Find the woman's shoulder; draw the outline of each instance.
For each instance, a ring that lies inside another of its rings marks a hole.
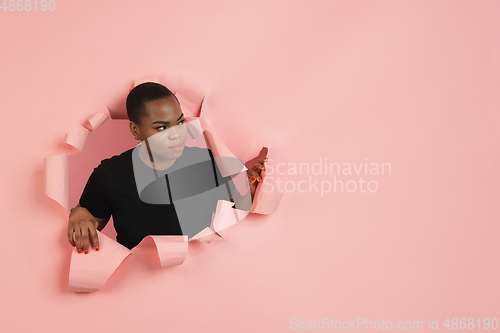
[[[119,154],[114,155],[110,157],[102,159],[100,163],[96,168],[98,168],[102,170],[108,170],[113,171],[118,168],[121,169],[126,166],[131,164],[132,159],[132,155],[134,148],[131,148]]]

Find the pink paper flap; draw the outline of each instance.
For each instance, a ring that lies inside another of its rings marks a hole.
[[[74,247],[71,257],[69,280],[69,291],[78,292],[88,292],[95,291],[101,288],[126,257],[131,254],[130,250],[102,233],[98,231],[99,245],[99,252],[90,247],[88,254],[80,253]]]

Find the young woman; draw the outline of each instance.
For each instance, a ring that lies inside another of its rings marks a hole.
[[[102,231],[112,214],[118,242],[130,249],[139,244],[142,239],[148,235],[186,235],[192,237],[210,224],[218,199],[230,200],[235,203],[233,207],[245,210],[250,210],[257,185],[262,181],[260,173],[267,158],[259,160],[247,173],[248,182],[246,195],[240,195],[233,182],[232,176],[223,177],[209,148],[187,147],[188,127],[179,103],[174,94],[163,85],[151,82],[138,85],[130,91],[126,103],[131,132],[140,144],[118,155],[102,160],[90,176],[80,198],[78,205],[72,209],[68,221],[68,240],[78,251],[88,253],[90,236],[95,249],[99,251],[99,242],[96,230]]]

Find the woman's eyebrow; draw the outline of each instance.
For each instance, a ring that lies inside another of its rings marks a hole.
[[[168,124],[171,122],[167,121],[156,121],[150,124],[153,124],[151,125],[158,124]],[[177,120],[178,121],[184,116],[183,114],[183,112]]]

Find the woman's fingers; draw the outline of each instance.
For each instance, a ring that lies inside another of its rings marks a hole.
[[[68,224],[68,239],[69,243],[73,246],[75,246],[74,233],[74,226],[72,224]]]
[[[256,182],[261,182],[262,180],[262,179],[259,173],[254,169],[251,169],[247,171],[247,173],[249,178],[249,182],[252,184]]]
[[[252,169],[247,170],[247,174],[249,183],[252,185],[257,185],[255,184],[263,181],[263,180],[261,176],[261,171],[266,169],[264,164],[268,161],[267,155],[265,158],[260,159],[253,165]]]
[[[92,243],[97,251],[99,247],[99,242],[97,230],[99,223],[88,210],[82,207],[77,207],[72,210],[68,222],[68,240],[72,245],[76,247],[79,253],[83,252],[88,253],[90,244],[90,238],[92,238]]]
[[[75,228],[75,237],[76,247],[79,253],[83,252],[82,251],[81,238],[81,229],[82,228],[79,227]]]
[[[262,179],[260,175],[262,170],[266,169],[264,163],[266,162],[267,158],[263,158],[257,161],[251,170],[249,177],[254,176],[255,178],[255,180],[253,181],[262,182]],[[252,183],[254,182],[252,181],[251,181]]]
[[[97,230],[96,230],[98,223],[97,221],[94,221],[93,226],[94,224],[94,228],[91,228],[90,232],[91,234],[93,244],[97,252],[99,249],[99,244]]]
[[[86,253],[88,253],[89,247],[89,230],[88,223],[86,226],[82,228],[82,235],[83,247],[83,251]]]
[[[89,250],[90,242],[90,238],[92,238],[92,242],[94,246],[97,251],[99,250],[99,241],[96,227],[97,221],[93,222],[81,221],[77,227],[68,227],[68,239],[71,244],[76,247],[79,253],[85,252],[87,254]],[[73,237],[73,231],[74,233],[74,243],[72,243]]]
[[[260,174],[261,170],[265,169],[265,168],[264,164],[258,162],[256,163],[255,163],[252,169],[256,171]]]

